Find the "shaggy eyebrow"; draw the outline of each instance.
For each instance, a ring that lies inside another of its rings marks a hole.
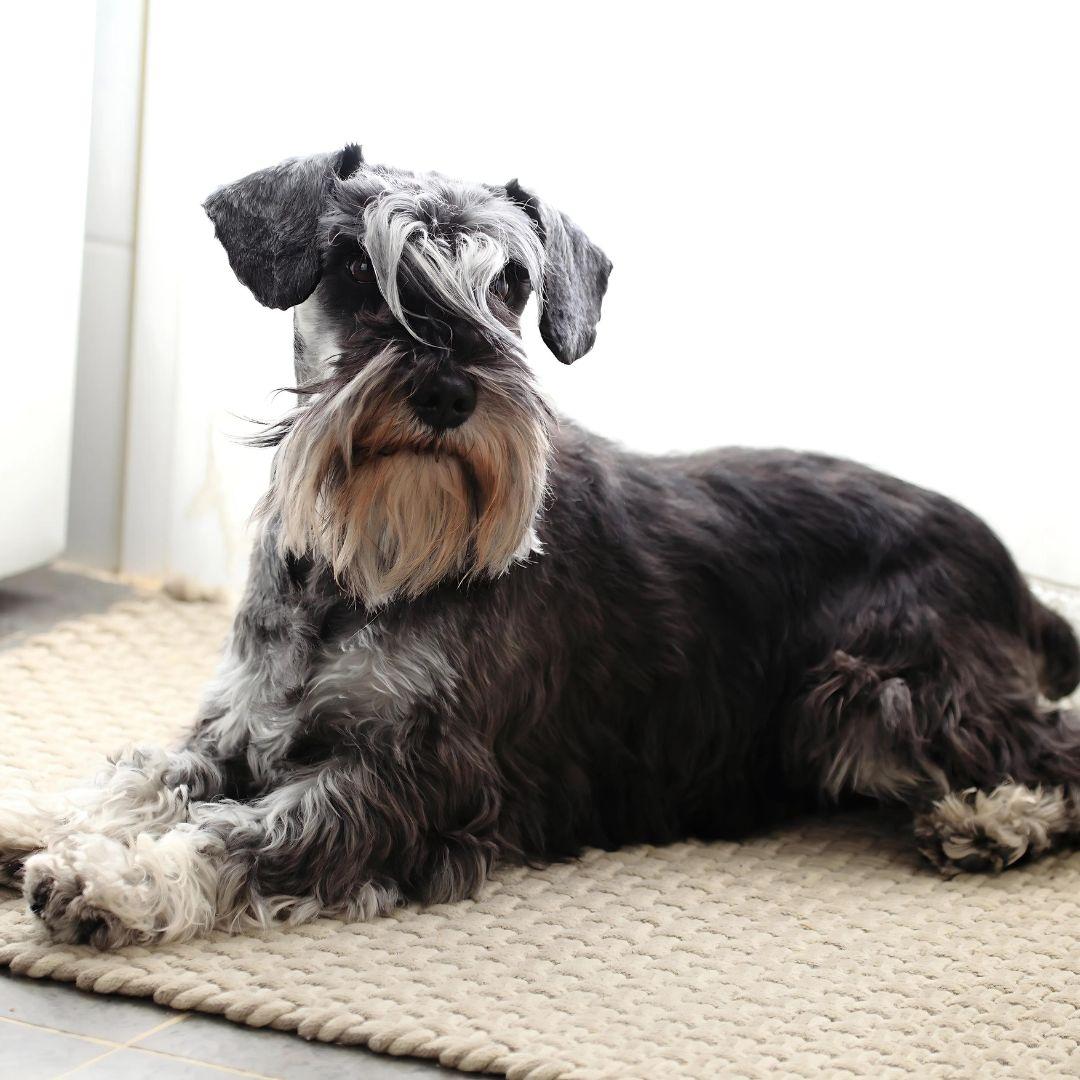
[[[411,324],[400,288],[405,280],[426,299],[449,314],[467,320],[494,340],[511,339],[512,333],[491,309],[487,299],[491,284],[512,260],[522,265],[536,291],[542,298],[544,250],[530,220],[520,209],[508,203],[469,208],[453,232],[431,228],[432,200],[424,193],[388,192],[370,200],[364,208],[360,234],[389,309],[415,339],[424,340]]]

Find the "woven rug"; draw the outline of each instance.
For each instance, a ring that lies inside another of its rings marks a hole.
[[[365,1044],[378,1051],[437,1058],[446,1065],[534,1080],[541,1078],[1071,1076],[1080,1075],[1080,853],[1056,855],[999,876],[961,876],[946,883],[918,861],[903,822],[873,815],[811,819],[744,843],[684,844],[588,854],[579,864],[500,873],[480,899],[352,925],[327,920],[297,929],[111,953],[47,943],[14,894],[0,890],[0,961],[22,974],[76,982],[82,989],[148,996],[172,1007],[222,1013],[237,1022],[297,1031],[307,1038]],[[127,742],[168,739],[183,728],[227,627],[226,608],[145,594],[94,617],[79,618],[0,655],[0,784],[65,785],[93,771],[104,753]],[[1053,599],[1080,614],[1078,599],[1059,592]]]

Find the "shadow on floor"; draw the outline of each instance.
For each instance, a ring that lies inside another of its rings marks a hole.
[[[134,593],[129,586],[83,575],[66,569],[42,567],[0,581],[0,648],[9,648],[29,636],[46,630],[60,621],[104,610]]]

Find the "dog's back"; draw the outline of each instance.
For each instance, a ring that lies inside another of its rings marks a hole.
[[[1060,697],[1077,681],[1077,643],[1070,627],[1036,600],[1003,545],[978,517],[944,497],[848,461],[812,454],[739,448],[657,458],[627,452],[563,423],[551,477],[551,497],[539,530],[545,557],[486,587],[505,599],[491,616],[499,636],[527,637],[535,665],[529,689],[539,720],[522,719],[520,744],[511,714],[499,739],[505,761],[545,792],[542,804],[558,803],[557,846],[669,839],[675,835],[734,835],[829,794],[921,799],[935,788],[936,755],[955,757],[958,784],[991,786],[1011,771],[1033,775],[1041,731],[1053,732],[1037,705],[1037,691]]]

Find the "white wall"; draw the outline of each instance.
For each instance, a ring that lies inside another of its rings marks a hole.
[[[290,381],[289,316],[260,309],[233,278],[198,205],[213,186],[281,158],[361,140],[370,159],[499,182],[516,175],[583,224],[616,262],[598,347],[570,370],[559,367],[531,332],[535,365],[560,408],[604,433],[652,451],[732,443],[792,445],[847,454],[948,492],[989,518],[1031,572],[1080,583],[1080,500],[1075,495],[1080,374],[1080,143],[1075,136],[1075,102],[1080,99],[1080,11],[1072,5],[799,3],[634,5],[619,3],[479,4],[162,3],[151,0],[125,550],[130,569],[179,571],[207,581],[235,580],[243,571],[243,520],[265,479],[266,457],[227,441],[246,428],[229,413],[266,416],[276,410],[266,391]]]
[[[0,99],[5,103],[2,128],[5,165],[0,174],[0,199],[4,208],[4,256],[0,263],[0,315],[3,321],[3,346],[0,363],[6,406],[0,429],[0,503],[4,514],[0,534],[0,577],[55,558],[64,546],[90,118],[90,89],[93,60],[94,7],[79,0],[43,0],[33,5],[18,5],[4,11],[4,33],[0,43]]]
[[[92,117],[86,215],[66,554],[72,561],[107,570],[119,569],[122,510],[122,485],[127,419],[129,334],[134,257],[145,0],[98,0],[92,100]]]

